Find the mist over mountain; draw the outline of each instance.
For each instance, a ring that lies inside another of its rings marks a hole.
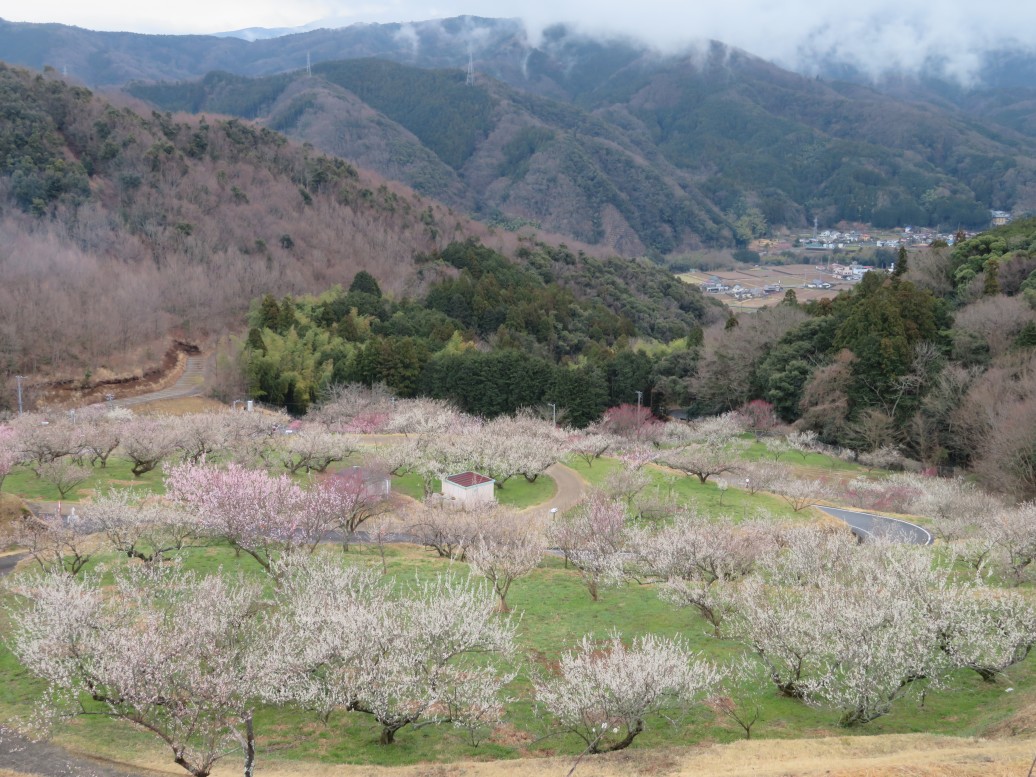
[[[814,49],[815,76],[791,72],[737,48],[712,41],[669,52],[623,37],[592,37],[568,25],[537,28],[520,20],[466,17],[424,22],[356,25],[254,40],[207,36],[152,36],[0,22],[0,58],[38,68],[49,64],[88,84],[122,85],[163,110],[226,114],[251,119],[395,179],[492,223],[514,226],[529,223],[627,254],[668,254],[705,245],[735,246],[775,228],[847,221],[878,225],[986,226],[990,208],[1023,214],[1036,209],[1036,96],[1019,85],[1036,67],[1021,48],[986,55],[980,64],[996,88],[981,88],[950,78],[949,59],[930,59],[875,81],[867,67],[839,57],[837,48]],[[471,62],[475,84],[466,84],[465,68]]]

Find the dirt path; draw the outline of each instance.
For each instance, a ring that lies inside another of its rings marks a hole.
[[[524,512],[557,510],[562,512],[574,506],[582,500],[586,492],[587,484],[580,474],[571,468],[561,463],[556,463],[545,470],[545,474],[549,476],[555,481],[557,488],[554,497],[544,503],[527,508]]]
[[[1036,751],[1036,741],[1030,738],[980,739],[913,734],[903,735],[832,737],[814,739],[738,741],[730,744],[632,750],[584,759],[574,771],[574,777],[1025,777]],[[338,765],[277,761],[275,756],[259,752],[255,771],[258,777],[565,777],[575,763],[575,757],[524,759],[482,762],[466,761],[444,764],[426,763],[402,767],[379,767],[367,765]],[[7,764],[0,750],[0,777],[21,777],[27,774],[55,777],[71,774],[101,777],[137,777],[159,774],[185,774],[170,762],[159,761],[152,765],[156,771],[124,772],[89,763],[80,771],[25,771]],[[233,755],[221,762],[213,772],[214,777],[235,777],[240,774],[240,762]]]

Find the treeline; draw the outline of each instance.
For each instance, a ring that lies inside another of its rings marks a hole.
[[[687,403],[686,379],[696,354],[688,345],[701,342],[702,325],[715,315],[713,308],[685,285],[669,298],[660,271],[627,267],[628,280],[610,271],[612,265],[572,254],[568,249],[539,246],[523,251],[525,264],[518,264],[473,241],[452,244],[424,262],[452,268],[456,274],[432,284],[421,299],[388,299],[370,274],[358,273],[347,290],[337,288],[319,297],[265,297],[253,307],[243,355],[252,396],[301,414],[334,383],[385,384],[401,397],[424,396],[449,399],[469,413],[491,417],[524,407],[552,404],[574,424],[584,425],[599,417],[607,407],[641,400],[661,411]],[[642,281],[639,296],[625,285],[636,278]],[[597,276],[596,283],[580,283],[587,276]],[[578,283],[584,295],[572,290]]]
[[[753,399],[770,401],[782,421],[817,433],[822,441],[862,453],[894,446],[928,468],[970,469],[991,485],[1027,499],[1036,495],[1036,220],[1028,220],[969,239],[959,232],[953,248],[941,242],[915,254],[900,250],[894,273],[870,272],[855,288],[832,299],[799,305],[790,291],[782,304],[754,315],[731,318],[725,326],[707,331],[691,386],[693,413],[708,414],[736,408]]]

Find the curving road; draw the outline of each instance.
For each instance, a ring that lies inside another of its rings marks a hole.
[[[903,520],[870,513],[817,505],[816,507],[831,516],[849,525],[853,533],[862,541],[873,538],[877,538],[918,545],[931,545],[933,540],[930,533],[920,526]]]
[[[204,379],[204,357],[200,355],[187,357],[184,372],[173,385],[163,390],[126,398],[113,400],[113,405],[120,407],[129,407],[154,401],[200,395],[203,389]]]

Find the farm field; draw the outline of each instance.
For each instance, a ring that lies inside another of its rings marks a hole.
[[[713,278],[719,278],[724,284],[732,287],[738,284],[746,288],[760,288],[780,283],[784,290],[794,289],[799,302],[832,297],[842,290],[851,288],[853,283],[837,281],[832,275],[821,272],[817,266],[808,264],[778,266],[762,265],[755,267],[747,265],[735,270],[696,271],[679,274],[678,278],[687,283],[704,286]],[[737,301],[727,292],[712,295],[738,310],[750,310],[774,304],[782,298],[783,292],[770,294],[765,297]],[[831,289],[811,289],[804,286],[817,277],[833,284]]]

